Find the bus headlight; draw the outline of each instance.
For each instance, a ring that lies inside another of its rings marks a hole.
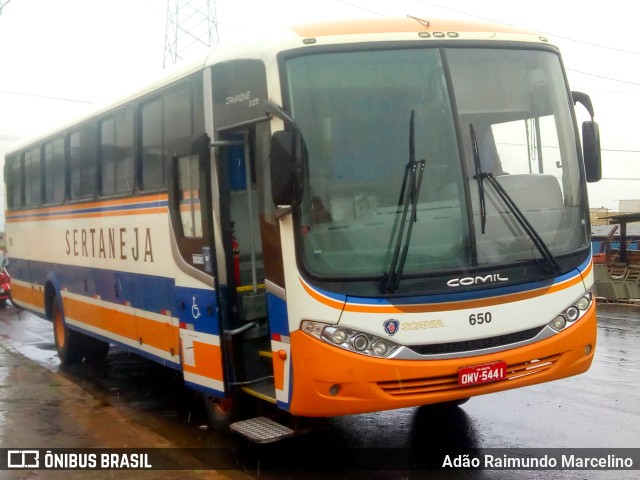
[[[558,315],[558,316],[554,318],[550,324],[550,326],[554,329],[558,331],[562,330],[566,325],[566,320],[564,316],[562,315]]]
[[[345,342],[347,339],[347,335],[345,331],[341,329],[336,329],[333,333],[332,338],[333,342],[337,344],[341,344]]]
[[[557,332],[561,331],[582,317],[591,306],[593,302],[593,296],[589,291],[586,294],[582,296],[553,319],[548,325]]]
[[[301,325],[301,330],[311,336],[334,346],[353,352],[380,358],[387,357],[400,346],[399,345],[371,334],[334,326],[319,322],[304,320]]]

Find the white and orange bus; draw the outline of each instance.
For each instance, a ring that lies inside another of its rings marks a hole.
[[[540,383],[584,372],[590,367],[597,339],[586,183],[600,178],[599,133],[588,95],[570,91],[559,51],[541,35],[498,25],[406,18],[368,20],[300,26],[211,52],[204,61],[75,122],[18,144],[5,157],[7,238],[15,303],[52,321],[58,353],[63,364],[103,358],[112,343],[178,370],[189,386],[203,393],[210,418],[217,426],[231,422],[240,396],[255,396],[297,416],[331,416],[437,403],[460,403],[473,396]],[[590,115],[579,130],[574,107],[579,102]],[[235,426],[238,430],[264,421],[251,419]]]

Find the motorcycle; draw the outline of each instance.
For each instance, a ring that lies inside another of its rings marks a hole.
[[[6,268],[9,264],[9,260],[4,252],[0,252],[0,307],[3,307],[7,305],[7,300],[11,300],[11,285],[10,276]]]

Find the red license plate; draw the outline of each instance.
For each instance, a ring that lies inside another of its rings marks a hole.
[[[461,386],[468,386],[482,384],[502,380],[506,378],[507,366],[505,362],[501,361],[487,364],[469,366],[459,368],[458,383]]]

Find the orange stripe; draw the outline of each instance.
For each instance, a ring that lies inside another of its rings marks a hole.
[[[276,390],[284,390],[285,364],[285,360],[277,353],[279,352],[274,351],[272,356],[274,372],[274,382]]]
[[[509,303],[543,296],[566,289],[574,285],[582,282],[582,276],[578,274],[570,279],[550,286],[519,293],[509,294],[501,296],[453,302],[428,304],[388,305],[368,305],[353,303],[343,303],[320,294],[312,289],[300,278],[301,283],[309,295],[324,305],[349,312],[366,313],[384,313],[388,314],[403,313],[423,313],[449,311],[470,308],[475,308]]]
[[[26,304],[32,305],[38,308],[44,309],[44,295],[41,290],[40,286],[37,290],[35,286],[27,287],[13,283],[11,288],[11,292],[12,298],[18,302],[22,302]]]
[[[299,281],[308,294],[313,298],[319,302],[332,308],[341,310],[344,306],[344,302],[334,300],[319,293],[312,289],[299,277]]]
[[[13,212],[9,212],[7,218],[8,223],[28,221],[34,221],[53,220],[74,218],[100,217],[122,215],[133,215],[143,213],[166,213],[167,207],[152,207],[148,208],[142,207],[138,209],[127,211],[103,212],[79,214],[71,213],[75,210],[81,209],[120,206],[124,206],[139,203],[150,203],[162,201],[166,201],[168,194],[159,194],[140,197],[132,197],[124,199],[102,201],[86,203],[76,203],[62,206],[38,208]],[[52,217],[36,218],[23,218],[29,215],[47,213],[59,213],[59,215]]]
[[[218,380],[223,380],[223,374],[221,350],[219,346],[204,343],[194,340],[193,345],[195,360],[195,366],[191,366],[183,363],[183,371]]]
[[[65,315],[77,321],[131,340],[137,343],[141,340],[142,344],[176,355],[179,350],[179,328],[168,323],[160,322],[106,307],[99,306],[66,297],[63,301],[65,310]]]

